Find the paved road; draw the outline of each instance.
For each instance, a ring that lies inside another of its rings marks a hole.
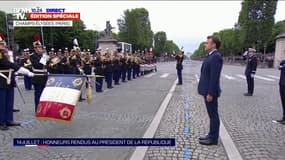
[[[0,159],[26,159],[50,159],[119,160],[125,160],[130,158],[136,147],[75,147],[44,147],[38,148],[12,147],[12,139],[18,137],[44,138],[81,137],[100,138],[107,137],[142,137],[149,126],[161,104],[176,78],[175,63],[159,63],[158,71],[120,85],[110,90],[106,89],[102,94],[93,93],[93,100],[90,106],[85,101],[78,104],[72,124],[64,124],[46,121],[38,121],[34,119],[33,91],[25,91],[21,85],[21,89],[24,94],[26,105],[22,101],[15,89],[15,108],[20,108],[21,112],[15,114],[15,119],[22,122],[23,126],[12,128],[8,131],[0,131]],[[243,159],[285,159],[285,126],[273,123],[271,119],[278,119],[281,115],[281,107],[278,89],[278,83],[279,71],[274,69],[258,69],[255,81],[255,92],[253,97],[244,97],[243,94],[246,90],[246,83],[243,75],[245,67],[224,65],[223,72],[221,79],[222,95],[219,102],[219,109],[221,118],[238,151]],[[197,81],[199,77],[201,62],[191,61],[185,61],[183,75],[184,83],[181,87],[177,85],[154,137],[176,138],[177,145],[173,147],[149,147],[143,159],[229,159],[225,147],[220,139],[218,146],[203,146],[198,143],[197,138],[207,132],[209,123],[203,100],[197,93]]]

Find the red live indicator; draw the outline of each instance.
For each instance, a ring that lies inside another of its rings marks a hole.
[[[28,15],[28,19],[31,20],[80,20],[80,13],[69,13],[65,12],[67,13],[29,13]]]

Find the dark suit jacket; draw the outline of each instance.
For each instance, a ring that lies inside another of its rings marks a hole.
[[[249,56],[246,68],[245,73],[246,76],[250,76],[251,74],[255,74],[257,66],[257,58],[254,56],[250,57]]]
[[[223,64],[223,60],[221,55],[219,51],[214,51],[212,54],[207,56],[202,65],[201,70],[200,78],[198,86],[198,93],[203,96],[207,96],[208,94],[214,97],[219,97],[221,93],[220,84],[220,76]]]
[[[280,76],[279,85],[285,86],[285,60],[283,60],[280,64],[279,68],[281,71]]]

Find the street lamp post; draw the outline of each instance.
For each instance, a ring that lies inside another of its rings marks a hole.
[[[44,47],[44,40],[43,27],[41,25],[41,32],[42,44]]]
[[[265,59],[266,51],[266,44],[264,44],[264,56],[263,63],[265,63]]]
[[[9,30],[8,21],[7,14],[5,15],[6,21],[6,26],[7,40],[8,44],[8,48],[9,50],[11,46],[10,45],[10,41]]]
[[[92,25],[96,28],[95,29],[93,37],[94,36],[93,40],[94,38],[94,46],[96,51],[97,47],[97,33],[99,30],[98,26],[95,24]]]

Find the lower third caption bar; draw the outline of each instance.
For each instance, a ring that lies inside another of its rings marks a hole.
[[[24,146],[28,147],[39,146],[175,146],[175,138],[14,138],[13,142],[14,146]]]

